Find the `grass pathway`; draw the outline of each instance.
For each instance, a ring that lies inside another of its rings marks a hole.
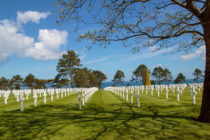
[[[0,108],[4,109],[0,113],[0,139],[53,139],[57,140],[62,139],[103,139],[107,140],[112,139],[169,139],[210,139],[210,125],[197,122],[193,120],[199,114],[199,106],[184,103],[179,103],[174,100],[159,99],[155,97],[151,97],[148,95],[141,95],[141,108],[136,108],[136,97],[134,97],[134,105],[128,103],[109,91],[104,91],[102,90],[97,92],[91,97],[86,105],[81,110],[78,110],[77,95],[72,95],[56,101],[47,103],[46,105],[40,102],[38,107],[33,107],[33,101],[29,102],[24,112],[20,112],[17,106],[13,107],[9,105],[8,110],[5,106],[0,104]]]

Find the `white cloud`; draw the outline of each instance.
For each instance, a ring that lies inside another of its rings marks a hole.
[[[49,16],[50,14],[49,12],[45,12],[31,11],[27,11],[25,12],[17,12],[17,21],[20,25],[22,23],[24,24],[28,22],[39,23],[40,19],[44,19],[47,18],[48,14]]]
[[[27,57],[28,56],[38,60],[45,60],[58,59],[63,53],[64,52],[60,52],[60,47],[63,45],[65,45],[67,37],[67,32],[65,31],[59,31],[54,29],[50,30],[45,29],[41,29],[40,31],[39,29],[39,36],[38,38],[39,42],[35,42],[34,47],[29,48],[25,53]]]
[[[189,60],[197,57],[201,57],[203,61],[204,59],[205,61],[205,52],[206,50],[204,45],[199,48],[194,52],[190,54],[186,54],[181,56],[181,59],[185,60]]]
[[[65,31],[61,31],[54,29],[49,30],[47,29],[40,29],[39,31],[38,42],[35,42],[33,37],[28,36],[21,32],[20,33],[20,28],[18,28],[18,23],[7,20],[0,20],[0,62],[6,61],[7,59],[13,55],[16,55],[20,57],[30,57],[37,60],[46,60],[57,59],[64,53],[60,51],[60,50],[62,46],[66,44],[67,37],[68,33]],[[19,21],[26,23],[28,21],[39,22],[40,18],[45,18],[46,14],[43,13],[38,16],[33,16],[35,17],[29,18],[29,16],[25,19],[19,17]],[[29,13],[32,11],[27,11],[29,12],[25,12],[25,13]],[[31,15],[29,14],[22,14],[25,15]],[[36,12],[34,13],[38,13],[40,12]],[[20,17],[20,12],[19,15]]]
[[[24,34],[20,33],[18,33],[18,28],[10,22],[7,20],[2,20],[4,21],[0,21],[0,62],[5,61],[11,56],[14,54],[16,54],[20,56],[22,56],[26,50],[32,46],[33,46],[34,40],[32,37],[25,36]]]

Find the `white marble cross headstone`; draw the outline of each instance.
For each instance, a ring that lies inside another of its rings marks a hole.
[[[81,110],[81,92],[78,92],[78,100],[79,110]]]
[[[138,90],[137,93],[137,107],[140,108],[140,95]]]
[[[130,101],[132,105],[133,103],[133,89],[130,94]]]
[[[177,96],[177,101],[179,101],[179,95],[180,91],[178,85],[176,90]]]
[[[166,99],[168,99],[168,87],[167,85],[165,89],[166,91]]]
[[[38,97],[36,92],[34,90],[34,97],[33,95],[34,99],[34,106],[37,106],[37,99]]]

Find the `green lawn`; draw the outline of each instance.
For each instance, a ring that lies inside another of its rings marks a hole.
[[[197,105],[192,105],[188,89],[186,89],[184,93],[180,97],[180,102],[176,102],[176,95],[170,92],[168,100],[164,98],[164,90],[159,99],[154,91],[154,97],[151,97],[150,92],[146,95],[141,93],[141,108],[136,108],[136,96],[134,96],[134,104],[132,105],[111,92],[101,90],[97,92],[91,97],[86,105],[80,110],[78,110],[78,102],[76,94],[65,97],[62,99],[57,100],[55,95],[53,103],[50,100],[50,95],[47,100],[47,104],[43,104],[43,97],[38,99],[38,107],[33,107],[33,98],[25,102],[25,108],[24,112],[19,112],[20,105],[15,100],[10,98],[8,101],[8,105],[4,105],[3,98],[0,98],[0,139],[48,139],[52,140],[67,139],[102,139],[106,140],[113,139],[150,139],[148,140],[157,139],[180,139],[184,140],[203,139],[210,139],[210,124],[200,123],[194,120],[199,115],[200,107],[201,93],[198,94],[197,99]]]

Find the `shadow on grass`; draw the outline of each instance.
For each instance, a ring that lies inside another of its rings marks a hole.
[[[102,105],[90,103],[85,106],[80,112],[77,104],[57,105],[41,105],[37,107],[33,107],[29,109],[24,110],[24,112],[20,112],[19,110],[11,111],[0,114],[0,139],[50,139],[54,135],[57,137],[62,137],[62,134],[57,133],[63,129],[67,129],[69,131],[73,130],[76,126],[81,128],[81,132],[85,130],[88,136],[79,132],[80,133],[75,133],[75,137],[71,136],[76,139],[96,139],[101,138],[107,135],[112,139],[126,139],[126,137],[133,139],[145,138],[150,137],[157,139],[169,139],[173,138],[177,139],[181,139],[183,135],[192,136],[196,138],[208,137],[209,135],[206,134],[201,137],[200,135],[191,131],[191,129],[185,127],[192,127],[190,123],[194,118],[171,111],[168,116],[168,114],[161,114],[159,109],[155,109],[151,106],[143,107],[143,111],[135,111],[138,109],[131,104],[124,102],[121,103]],[[200,129],[206,126],[200,125],[193,125],[193,129]],[[173,110],[176,106],[170,106]],[[63,135],[69,135],[67,133]]]

